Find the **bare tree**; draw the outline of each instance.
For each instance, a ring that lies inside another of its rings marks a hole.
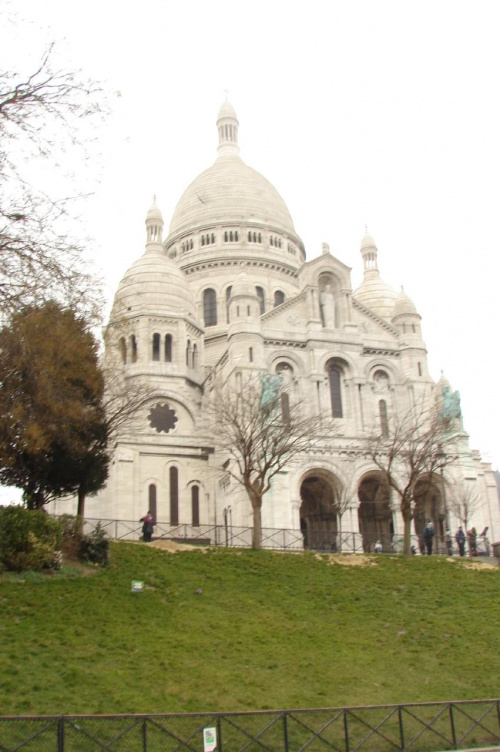
[[[266,374],[229,381],[213,389],[207,409],[210,430],[214,433],[217,451],[225,458],[223,473],[231,477],[245,489],[253,509],[253,530],[252,545],[255,550],[261,548],[261,514],[263,499],[271,487],[272,479],[286,466],[303,453],[313,449],[334,434],[332,422],[318,416],[308,414],[307,409],[284,388],[279,377]]]
[[[349,469],[344,479],[344,483],[335,490],[335,510],[337,515],[338,525],[338,551],[342,553],[342,519],[347,510],[351,508],[356,492],[355,483],[356,475],[353,462],[346,462],[343,466],[344,468],[348,467]]]
[[[477,488],[469,481],[465,480],[464,482],[454,485],[453,492],[448,500],[448,508],[460,521],[468,540],[468,555],[472,556],[474,547],[476,542],[470,534],[468,526],[473,516],[483,505],[483,500],[479,494]]]
[[[51,46],[43,56],[37,69],[27,76],[12,72],[0,72],[0,312],[4,318],[22,305],[39,305],[51,299],[94,318],[101,308],[100,286],[89,269],[88,259],[84,258],[83,242],[71,237],[69,230],[78,196],[48,196],[42,188],[33,186],[34,165],[44,166],[38,172],[40,185],[42,174],[59,175],[62,190],[67,190],[64,173],[70,153],[74,159],[75,151],[84,157],[89,139],[88,133],[82,134],[82,125],[101,117],[105,108],[100,85],[84,81],[79,73],[52,69],[51,60],[53,51]]]
[[[372,432],[367,441],[367,454],[381,472],[383,479],[398,498],[404,523],[404,554],[411,556],[411,523],[413,518],[415,502],[414,494],[417,482],[430,482],[436,473],[457,460],[456,443],[456,434],[449,422],[437,408],[427,408],[422,403],[400,416],[395,414],[389,424],[389,429],[386,435],[381,435],[379,430]]]

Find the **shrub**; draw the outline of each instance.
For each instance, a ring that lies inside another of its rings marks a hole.
[[[58,522],[41,510],[28,510],[20,506],[0,507],[0,561],[2,568],[14,571],[23,571],[29,569],[37,570],[49,567],[57,567],[60,558],[58,552],[62,538],[61,528]]]
[[[109,562],[109,540],[106,536],[105,532],[102,528],[99,522],[94,530],[95,531],[80,537],[80,557],[86,562],[106,566]]]

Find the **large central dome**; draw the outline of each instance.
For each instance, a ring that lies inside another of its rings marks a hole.
[[[174,212],[170,226],[170,235],[195,230],[213,223],[264,223],[295,235],[295,231],[290,214],[282,198],[272,184],[259,173],[245,164],[239,157],[235,156],[220,156],[213,165],[196,178],[184,192]]]
[[[181,197],[174,212],[169,229],[168,245],[180,236],[215,225],[238,225],[245,224],[268,227],[292,237],[302,245],[295,232],[293,222],[284,201],[271,183],[258,172],[245,164],[239,156],[238,137],[238,122],[235,111],[226,100],[220,109],[217,121],[219,136],[218,156],[214,164],[202,173],[190,184]]]

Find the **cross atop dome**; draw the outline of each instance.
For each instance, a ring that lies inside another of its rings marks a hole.
[[[220,108],[217,120],[217,126],[219,135],[218,156],[239,156],[238,135],[238,129],[239,123],[234,109],[227,97]]]

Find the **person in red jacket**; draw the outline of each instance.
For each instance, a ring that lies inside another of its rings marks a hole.
[[[149,510],[146,515],[141,518],[140,521],[143,522],[142,530],[144,542],[151,542],[154,527],[153,518]]]

